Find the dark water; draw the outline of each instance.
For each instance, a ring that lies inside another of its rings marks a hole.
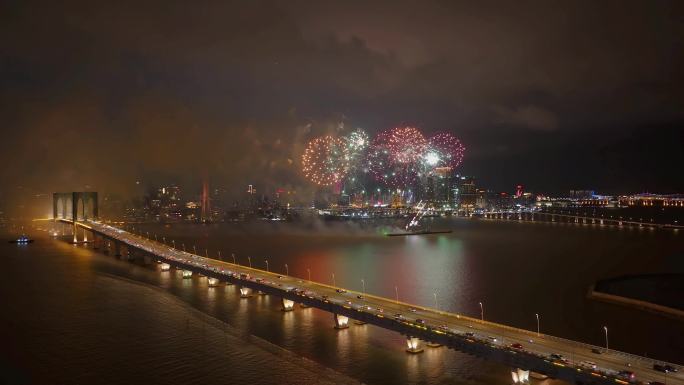
[[[510,384],[509,369],[442,348],[430,349],[418,356],[405,354],[402,336],[367,325],[335,331],[331,315],[312,308],[282,314],[277,298],[262,296],[240,301],[234,286],[207,288],[205,278],[181,279],[175,271],[163,273],[46,238],[26,247],[1,244],[5,273],[0,285],[5,311],[2,317],[3,373],[29,383],[148,383],[296,383],[345,382],[351,378],[367,383]],[[308,268],[314,281],[331,282],[334,273],[336,284],[361,290],[361,279],[365,279],[367,291],[393,298],[397,286],[401,300],[433,306],[451,311],[478,316],[482,300],[486,319],[530,329],[536,328],[535,313],[540,313],[542,332],[603,345],[603,325],[609,326],[611,347],[680,363],[684,362],[684,324],[679,321],[586,299],[586,290],[595,280],[623,274],[656,273],[682,269],[684,234],[675,232],[537,223],[502,223],[454,219],[435,223],[433,227],[451,227],[455,233],[428,237],[382,237],[377,228],[341,223],[304,226],[295,224],[147,226],[142,229],[191,250],[194,244],[199,253],[217,257],[219,249],[228,262],[234,252],[239,262],[265,268],[268,259],[270,271],[280,271],[306,278]]]

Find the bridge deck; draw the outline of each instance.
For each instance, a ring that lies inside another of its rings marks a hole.
[[[571,382],[596,383],[618,383],[637,382],[644,383],[655,382],[684,385],[684,375],[682,371],[666,374],[653,369],[653,364],[662,362],[626,353],[543,334],[538,335],[534,332],[416,305],[409,304],[368,294],[363,295],[363,299],[358,298],[362,293],[349,290],[340,293],[336,287],[295,277],[282,275],[203,257],[172,248],[168,246],[98,222],[89,221],[78,225],[153,255],[158,259],[167,262],[176,267],[185,269],[274,295],[389,329],[430,342],[438,343],[464,352],[496,361],[514,367],[534,371]],[[635,373],[635,379],[630,381],[617,374],[624,369]],[[551,353],[561,354],[565,360],[551,359]],[[515,343],[521,344],[524,349],[515,349],[510,346]],[[585,362],[596,363],[597,369],[591,369]],[[596,354],[591,350],[598,350],[603,354]]]

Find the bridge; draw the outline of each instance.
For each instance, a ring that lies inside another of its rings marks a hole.
[[[162,272],[173,268],[182,270],[184,278],[197,274],[206,276],[210,287],[221,283],[239,285],[241,298],[249,298],[255,293],[280,297],[283,311],[293,311],[298,303],[303,307],[313,307],[331,313],[336,330],[351,327],[351,320],[358,324],[367,323],[406,335],[408,353],[417,354],[423,351],[425,343],[430,349],[442,346],[502,364],[511,368],[513,383],[524,383],[529,381],[530,372],[578,384],[658,384],[684,385],[684,373],[677,371],[666,373],[655,370],[654,365],[679,369],[680,365],[659,361],[614,350],[504,325],[368,294],[287,275],[282,275],[238,264],[233,257],[232,263],[201,256],[178,249],[172,245],[129,232],[88,217],[85,200],[95,199],[91,215],[97,215],[96,195],[73,194],[58,197],[77,202],[70,218],[65,209],[60,216],[56,208],[54,219],[73,226],[73,243],[79,243],[78,234],[83,233],[83,242],[88,242],[88,232],[95,248],[133,259],[142,259],[149,263],[160,262]],[[84,211],[79,214],[78,206]]]
[[[482,217],[486,219],[490,219],[520,221],[538,221],[547,222],[570,223],[585,225],[629,227],[672,229],[677,230],[681,229],[684,230],[684,226],[676,223],[669,224],[665,223],[649,222],[628,219],[608,217],[596,217],[579,214],[561,213],[545,211],[509,211],[504,210],[500,211],[488,211],[483,213]]]
[[[257,292],[280,297],[283,311],[295,310],[297,304],[317,308],[331,313],[335,328],[342,329],[351,326],[350,319],[402,333],[407,339],[407,353],[421,353],[424,342],[432,347],[443,346],[486,359],[511,367],[513,382],[527,382],[531,371],[577,384],[606,384],[653,383],[684,384],[684,377],[681,372],[667,374],[654,370],[653,364],[679,366],[621,352],[469,317],[332,286],[312,281],[200,256],[177,249],[170,245],[143,237],[94,220],[76,221],[60,219],[90,234],[96,248],[100,248],[133,258],[143,258],[160,262],[162,271],[174,268],[182,270],[185,277],[200,274],[208,278],[210,287],[221,282],[238,285],[242,298],[248,298]],[[633,377],[622,371],[633,372]]]

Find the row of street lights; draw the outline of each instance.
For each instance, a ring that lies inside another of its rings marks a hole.
[[[537,337],[541,337],[540,328],[540,317],[539,313],[535,313],[536,324],[537,328]],[[605,338],[605,347],[607,351],[609,347],[608,330],[607,326],[603,326]],[[480,317],[481,321],[484,321],[484,306],[482,301],[478,302],[480,309]],[[365,279],[361,279],[360,281],[362,285],[362,294],[365,299],[366,293],[366,283]],[[439,310],[437,292],[433,292],[435,306],[435,310]],[[399,303],[399,299],[398,286],[395,286],[395,300],[398,305]],[[333,272],[331,276],[333,288],[337,288],[335,274]],[[311,277],[311,272],[310,268],[306,268],[307,276],[309,282],[312,282]],[[284,264],[285,270],[285,275],[289,277],[289,268],[288,263]],[[236,258],[234,253],[231,253],[233,264],[238,265]],[[265,258],[266,271],[270,273],[269,266],[269,261]],[[248,256],[248,263],[250,268],[252,268],[251,256]],[[171,240],[174,250],[176,247],[175,240]],[[195,245],[193,245],[194,254],[197,254]],[[220,251],[218,251],[219,260],[222,260]],[[150,238],[150,233],[146,232],[148,240]],[[164,244],[166,243],[166,238],[162,237]],[[185,252],[185,245],[183,242],[182,247]],[[157,241],[157,235],[154,234],[155,241]],[[205,253],[208,253],[205,248]]]

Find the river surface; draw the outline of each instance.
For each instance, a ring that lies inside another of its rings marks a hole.
[[[241,300],[234,285],[208,288],[206,278],[181,279],[179,271],[160,272],[157,265],[141,266],[101,254],[85,246],[73,246],[34,229],[36,242],[25,247],[0,242],[4,273],[0,285],[3,300],[1,374],[4,383],[48,384],[135,383],[237,383],[298,384],[317,383],[510,384],[509,368],[442,348],[429,348],[421,355],[406,355],[403,336],[369,325],[353,325],[345,331],[334,330],[332,315],[312,308],[283,313],[278,299],[266,295]],[[586,298],[587,289],[596,280],[626,274],[684,272],[684,232],[567,224],[501,222],[452,218],[433,220],[432,228],[452,228],[452,234],[405,237],[384,237],[387,227],[376,223],[324,222],[306,225],[299,223],[135,225],[135,229],[181,248],[232,262],[232,253],[239,263],[273,271],[323,281],[350,288],[361,291],[363,278],[367,292],[405,301],[477,317],[483,308],[485,319],[532,330],[537,328],[535,312],[540,315],[541,332],[599,345],[605,345],[604,325],[608,327],[610,348],[684,364],[684,322],[612,304],[596,302]],[[49,228],[48,222],[34,226]]]

